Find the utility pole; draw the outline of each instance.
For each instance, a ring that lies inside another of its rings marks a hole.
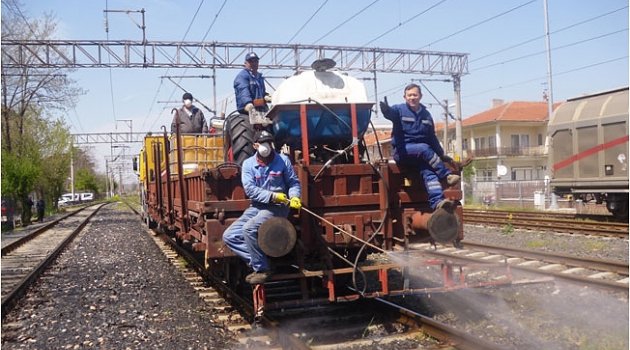
[[[445,122],[443,136],[444,140],[443,141],[445,152],[446,153],[448,153],[449,144],[448,141],[448,121],[449,115],[448,104],[448,100],[444,99],[443,102],[444,114]]]
[[[454,92],[455,96],[456,104],[456,118],[455,122],[456,130],[456,142],[454,160],[457,161],[461,161],[463,157],[462,140],[462,121],[461,98],[461,75],[453,75]],[[460,181],[460,186],[462,197],[460,201],[463,207],[465,203],[465,179],[462,178],[462,181]]]
[[[71,187],[72,199],[74,202],[75,196],[74,198],[75,193],[75,189],[74,182],[75,184],[74,174],[73,155],[73,147],[71,142],[71,151],[70,149],[71,159],[70,168],[71,174],[70,179],[71,177]]]
[[[551,119],[553,111],[553,95],[552,74],[552,70],[550,40],[549,29],[548,6],[548,0],[544,0],[543,4],[544,4],[545,33],[545,37],[547,62],[547,76],[548,92],[547,96],[548,118]],[[550,209],[557,209],[558,207],[556,197],[553,191],[548,191],[551,197]],[[550,144],[548,138],[546,144]]]
[[[457,75],[453,75],[454,92],[455,96],[456,104],[456,119],[455,123],[456,129],[456,137],[455,154],[453,158],[457,161],[461,161],[463,156],[462,143],[462,122],[461,99],[461,76]]]

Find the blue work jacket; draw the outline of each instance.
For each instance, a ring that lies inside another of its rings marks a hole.
[[[439,157],[444,156],[444,151],[437,138],[432,117],[429,111],[422,104],[419,111],[415,112],[406,104],[399,104],[391,106],[390,113],[383,115],[393,123],[392,136],[392,145],[399,156],[404,157],[406,154],[406,144],[421,143],[428,144]]]
[[[262,99],[266,94],[264,79],[261,73],[259,71],[255,76],[249,69],[244,69],[239,72],[234,81],[234,87],[237,109],[241,112],[248,103],[253,103],[253,99]]]
[[[256,154],[246,159],[242,166],[242,172],[241,179],[246,194],[252,201],[252,206],[269,205],[281,205],[272,203],[272,197],[273,193],[282,192],[288,194],[288,198],[296,197],[300,197],[301,191],[301,186],[288,157],[273,151],[275,155],[272,161],[267,165],[259,161]]]

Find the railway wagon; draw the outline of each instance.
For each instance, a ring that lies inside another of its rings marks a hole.
[[[421,176],[386,159],[368,159],[362,139],[370,123],[373,102],[368,102],[365,87],[355,78],[320,68],[290,78],[279,86],[272,96],[273,106],[264,116],[232,114],[226,118],[223,134],[215,135],[148,135],[140,155],[140,175],[144,213],[147,223],[173,236],[178,243],[202,256],[209,273],[233,289],[251,293],[258,310],[312,304],[318,302],[336,302],[376,296],[399,295],[409,291],[408,284],[396,290],[388,272],[401,267],[391,262],[363,264],[368,253],[403,250],[415,242],[436,242],[458,245],[463,238],[463,227],[460,189],[443,183],[445,196],[457,204],[454,208],[431,210]],[[258,243],[268,256],[276,273],[264,284],[251,287],[243,280],[250,271],[223,243],[222,234],[250,204],[241,183],[239,159],[252,150],[248,147],[255,129],[266,127],[275,134],[275,147],[289,156],[301,184],[302,211],[291,213],[288,219],[269,220],[258,230]],[[262,118],[268,122],[256,125]],[[371,278],[379,282],[366,283]]]
[[[629,189],[628,166],[628,118],[629,114],[628,87],[570,99],[558,107],[549,122],[548,131],[550,138],[550,151],[549,158],[551,173],[550,184],[557,195],[571,195],[576,199],[606,203],[607,209],[616,217],[624,220],[628,218],[628,197]]]

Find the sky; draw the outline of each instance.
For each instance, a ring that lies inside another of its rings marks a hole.
[[[508,101],[542,101],[548,87],[544,0],[433,0],[429,1],[373,0],[314,0],[310,1],[190,0],[27,0],[22,7],[25,17],[38,17],[51,12],[59,22],[55,38],[73,40],[142,40],[140,14],[108,13],[108,34],[105,30],[104,10],[145,10],[146,36],[148,41],[202,41],[212,41],[249,43],[342,45],[464,53],[468,54],[468,72],[461,81],[463,119],[491,108],[493,99]],[[554,102],[628,85],[628,0],[548,0],[548,15],[553,94]],[[171,82],[159,77],[166,75],[211,75],[210,69],[120,68],[82,68],[70,75],[86,91],[75,108],[64,116],[73,133],[124,132],[132,128],[134,132],[158,131],[163,124],[170,128],[170,109],[180,106],[183,91]],[[378,76],[379,99],[387,96],[390,104],[403,102],[401,89],[413,79],[425,79],[422,103],[428,107],[437,123],[443,119],[437,100],[455,101],[453,83],[429,80],[449,77],[383,73]],[[217,70],[217,94],[219,108],[226,98],[229,112],[235,109],[232,82],[239,70]],[[213,108],[212,80],[187,77],[179,83],[205,104]],[[89,147],[99,168],[105,168],[104,156],[119,152],[103,145]],[[282,82],[277,77],[291,75],[286,71],[262,70],[274,87]],[[365,81],[369,99],[374,100],[373,82]],[[136,143],[125,150],[128,154],[138,152],[140,145]],[[383,117],[372,117],[375,124],[387,124]],[[367,77],[371,74],[351,73],[356,78]]]

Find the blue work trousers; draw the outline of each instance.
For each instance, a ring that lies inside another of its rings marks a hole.
[[[258,235],[258,228],[267,220],[275,216],[284,217],[288,216],[288,207],[284,206],[267,206],[263,208],[254,206],[251,206],[243,212],[242,216],[229,226],[223,235],[223,241],[235,254],[247,262],[254,271],[259,272],[269,270],[269,264],[266,256],[259,246],[257,241]]]
[[[440,158],[428,144],[421,143],[405,144],[406,154],[402,156],[398,154],[395,155],[395,159],[403,164],[414,167],[419,171],[424,181],[428,195],[431,208],[434,209],[440,201],[444,199],[442,186],[440,180],[446,178],[451,172]]]

